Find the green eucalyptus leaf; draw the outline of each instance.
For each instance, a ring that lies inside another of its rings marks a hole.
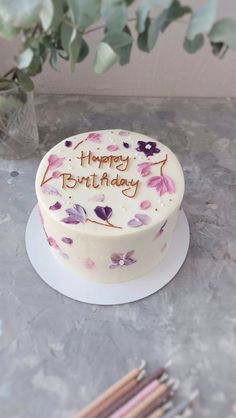
[[[128,26],[126,26],[122,32],[117,31],[117,32],[112,31],[112,32],[107,31],[107,32],[103,40],[103,42],[108,43],[115,52],[119,57],[119,61],[120,65],[124,65],[128,63],[129,62],[132,46],[132,38],[130,30]]]
[[[195,39],[197,35],[201,33],[205,33],[209,31],[213,25],[216,14],[217,4],[216,0],[207,0],[202,6],[193,13],[188,26],[186,34],[186,38],[191,41]]]
[[[19,3],[19,0],[0,0],[0,20],[5,26],[9,25],[9,28],[27,28],[29,27],[38,20],[42,5],[40,0],[21,0]]]
[[[0,79],[0,91],[4,91],[11,90],[17,87],[16,83],[12,80]]]
[[[67,52],[68,52],[69,44],[72,34],[73,30],[73,27],[68,24],[64,22],[63,22],[61,26],[61,44],[63,49]]]
[[[33,81],[30,78],[25,72],[21,70],[17,70],[16,73],[17,78],[19,82],[19,83],[24,90],[28,91],[32,91],[34,87]]]
[[[16,57],[16,64],[17,68],[21,69],[26,68],[29,66],[32,60],[34,54],[31,48],[26,48],[25,50]]]
[[[218,55],[219,55],[225,45],[225,44],[221,42],[216,42],[218,43],[211,42],[212,49],[212,53],[217,56]]]
[[[65,60],[69,60],[69,57],[68,52],[67,52],[63,50],[58,50],[58,52],[59,56]]]
[[[166,17],[165,21],[162,26],[161,31],[164,32],[165,30],[173,21],[178,19],[187,14],[192,12],[192,10],[190,7],[186,6],[182,6],[180,2],[178,0],[174,0],[173,2],[167,10]]]
[[[58,71],[57,62],[57,50],[55,48],[51,48],[51,52],[49,58],[49,63],[52,68],[57,71]]]
[[[34,76],[38,74],[42,71],[42,59],[39,53],[37,51],[34,55],[30,64],[27,68],[27,74],[30,76]]]
[[[213,26],[208,36],[209,36],[210,41],[214,43],[223,43],[233,50],[236,50],[236,21],[230,18],[223,18],[216,22]]]
[[[42,24],[44,30],[47,31],[49,28],[52,22],[54,13],[54,8],[52,0],[42,0],[41,3],[41,9],[39,14],[40,20]]]
[[[54,12],[52,22],[51,24],[54,30],[57,30],[62,20],[63,16],[63,0],[53,0],[53,4]]]
[[[77,59],[77,61],[75,62],[79,63],[83,61],[87,56],[89,52],[89,48],[87,43],[82,37],[81,42],[79,53]]]
[[[183,46],[186,52],[190,54],[194,54],[196,52],[203,46],[204,42],[204,38],[202,34],[198,34],[193,40],[190,40],[186,38],[184,40]]]
[[[101,15],[101,16],[105,22],[106,26],[108,30],[118,31],[122,31],[123,29],[126,25],[128,20],[127,8],[124,2],[124,0],[102,0]]]
[[[73,22],[78,26],[80,30],[84,30],[89,26],[91,25],[99,19],[100,15],[101,0],[68,0],[68,3],[71,9]]]
[[[105,72],[113,66],[119,59],[118,55],[115,52],[111,47],[111,46],[104,42],[101,42],[97,47],[96,56],[95,58],[94,69],[97,74],[101,74]]]
[[[145,28],[144,32],[143,32],[138,35],[137,42],[138,47],[141,51],[146,52],[150,52],[148,46],[148,35],[149,27],[151,23],[151,21],[149,17],[146,20],[145,24]]]
[[[158,36],[161,31],[164,24],[165,24],[168,13],[167,10],[165,10],[159,14],[151,23],[149,27],[148,34],[148,50],[151,51],[154,47],[157,40]]]
[[[174,0],[143,0],[141,4],[139,6],[136,12],[137,20],[136,27],[137,33],[141,33],[145,31],[145,23],[148,16],[152,8],[156,6],[159,6],[165,9],[166,9],[170,6],[173,1]]]
[[[72,72],[75,71],[75,65],[77,61],[80,49],[81,43],[81,35],[77,30],[75,27],[72,32],[70,40],[68,49],[69,57],[70,69]]]

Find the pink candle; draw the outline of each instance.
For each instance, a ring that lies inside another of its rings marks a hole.
[[[154,390],[158,387],[160,383],[159,382],[158,380],[154,380],[142,390],[135,396],[116,411],[111,415],[110,414],[109,418],[121,418],[123,417],[132,409],[144,399]]]

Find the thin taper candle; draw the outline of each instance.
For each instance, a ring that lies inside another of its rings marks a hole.
[[[115,402],[101,414],[100,413],[99,418],[106,418],[114,412],[116,411],[127,402],[131,399],[151,382],[156,379],[160,379],[164,374],[164,368],[159,368],[153,373],[149,376],[143,379],[143,381],[141,382],[120,399]]]
[[[126,403],[119,409],[111,415],[110,414],[109,418],[121,418],[125,416],[131,409],[137,405],[142,401],[161,384],[158,380],[154,380],[142,390],[135,396]]]
[[[78,418],[91,418],[96,415],[97,413],[94,415],[95,411],[99,409],[97,408],[102,405],[107,399],[113,395],[129,382],[135,380],[138,376],[140,372],[140,368],[135,368],[132,370],[109,388],[99,396],[92,402],[79,413]],[[133,387],[136,385],[134,383],[134,386],[130,385]]]

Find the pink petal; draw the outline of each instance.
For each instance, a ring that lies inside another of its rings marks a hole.
[[[172,179],[167,175],[162,176],[164,177],[164,181],[166,185],[167,189],[167,190],[170,194],[175,193],[176,190],[175,185]]]
[[[52,177],[55,178],[59,178],[61,174],[59,171],[55,171],[52,173]]]
[[[100,143],[101,141],[101,134],[92,132],[93,133],[91,133],[87,136],[87,140],[88,140],[95,143]]]
[[[56,195],[61,196],[61,195],[56,188],[47,184],[46,184],[42,186],[42,192],[46,194],[52,195]]]
[[[63,164],[64,157],[62,158],[61,158],[56,155],[53,154],[48,157],[48,159],[49,169],[51,170],[55,169],[59,167]]]
[[[89,256],[88,258],[84,260],[84,262],[85,268],[89,269],[93,269],[95,267],[95,263]]]
[[[162,176],[155,176],[151,177],[149,180],[148,178],[147,185],[147,186],[152,187],[160,187],[161,183],[162,185],[163,179],[162,181]]]
[[[152,203],[148,200],[145,200],[140,203],[140,208],[144,210],[150,208],[151,204]]]
[[[48,239],[47,239],[50,246],[54,248],[55,249],[59,249],[59,247],[56,242],[56,240],[52,237],[48,237]]]
[[[138,164],[138,171],[143,177],[149,175],[150,173],[150,169],[152,165],[152,163],[148,163],[148,162],[146,163],[142,163]]]
[[[107,150],[112,152],[115,151],[116,151],[120,148],[116,145],[108,145],[107,148]]]

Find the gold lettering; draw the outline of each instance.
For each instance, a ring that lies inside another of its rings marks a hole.
[[[71,173],[63,173],[61,174],[62,180],[62,187],[63,189],[68,188],[74,188],[76,186],[77,182],[76,178],[73,177]],[[74,185],[68,184],[68,182],[73,182],[75,183],[71,183]]]

